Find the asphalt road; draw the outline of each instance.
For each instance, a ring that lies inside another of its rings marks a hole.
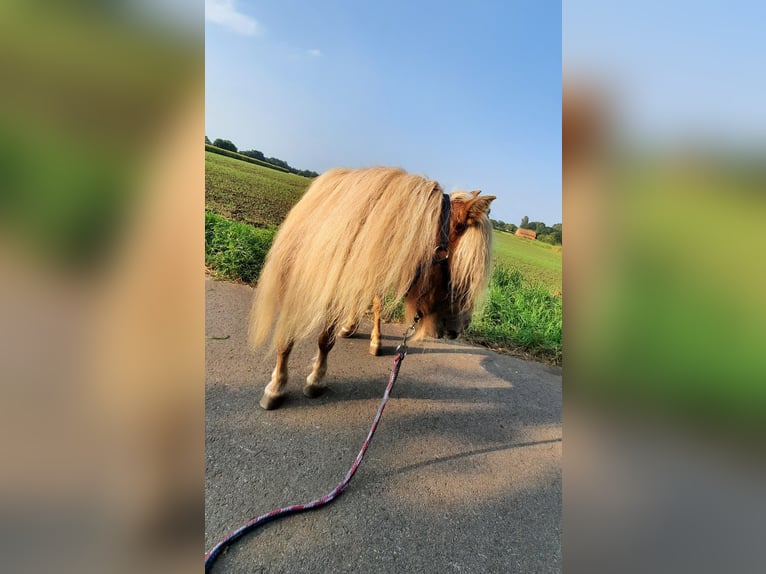
[[[213,572],[252,573],[451,573],[561,572],[561,489],[562,418],[561,369],[498,354],[459,342],[428,341],[412,344],[381,422],[362,465],[345,493],[326,508],[282,519],[244,537],[216,562]],[[384,390],[403,325],[383,325],[384,355],[375,358],[367,353],[370,324],[363,324],[355,338],[340,339],[328,359],[328,393],[317,399],[304,398],[301,389],[315,352],[315,340],[297,344],[291,357],[287,399],[278,410],[265,412],[257,404],[273,368],[274,354],[251,352],[246,345],[247,316],[253,291],[249,286],[206,280],[206,508],[205,549],[211,548],[221,536],[260,514],[282,506],[307,502],[329,492],[343,478],[366,436]]]

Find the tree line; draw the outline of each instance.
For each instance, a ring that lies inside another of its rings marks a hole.
[[[310,170],[299,170],[289,165],[286,161],[273,157],[265,157],[264,153],[258,150],[249,150],[239,151],[236,145],[228,139],[217,138],[212,143],[206,135],[205,137],[205,143],[211,145],[236,153],[257,159],[283,168],[291,173],[306,177],[313,178],[319,175],[317,172]]]
[[[525,215],[518,226],[512,223],[507,223],[500,220],[489,219],[494,229],[511,233],[515,233],[518,228],[528,229],[536,232],[537,240],[552,244],[562,244],[562,223],[557,223],[550,227],[543,222],[535,221],[530,222],[529,217]]]

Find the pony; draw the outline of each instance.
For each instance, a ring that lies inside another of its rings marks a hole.
[[[444,193],[439,183],[399,168],[373,167],[360,169],[333,169],[316,178],[290,211],[276,234],[255,291],[249,322],[249,342],[255,350],[271,335],[271,347],[278,355],[270,381],[266,386],[259,406],[267,410],[280,406],[288,376],[287,362],[294,343],[318,331],[318,354],[302,391],[310,399],[323,394],[328,355],[335,343],[337,330],[342,337],[352,333],[372,300],[374,317],[370,353],[377,355],[380,349],[380,318],[382,297],[392,293],[396,302],[404,298],[406,322],[418,321],[413,341],[427,337],[456,338],[470,323],[474,306],[489,282],[492,233],[488,213],[495,196],[480,196],[480,191]]]

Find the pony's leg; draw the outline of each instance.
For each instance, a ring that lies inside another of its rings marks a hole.
[[[331,326],[321,333],[319,337],[318,344],[319,352],[314,363],[312,372],[307,378],[306,384],[303,389],[304,395],[310,398],[314,398],[320,395],[326,390],[326,386],[322,382],[325,376],[327,368],[327,355],[333,347],[335,342],[334,326]]]
[[[345,324],[340,328],[338,335],[343,338],[348,338],[355,334],[358,328],[359,324],[358,320],[356,318],[356,314],[353,314]]]
[[[381,299],[376,295],[373,300],[373,327],[371,335],[371,340],[369,350],[370,354],[377,356],[380,352],[381,346],[381,332],[380,328],[381,320]]]
[[[279,344],[277,351],[277,362],[270,382],[266,387],[262,398],[259,404],[264,409],[269,410],[277,408],[284,397],[283,389],[288,377],[287,363],[293,347],[293,342],[291,341],[286,344]]]

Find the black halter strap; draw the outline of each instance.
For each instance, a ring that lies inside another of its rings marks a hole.
[[[449,195],[443,193],[442,197],[440,219],[440,242],[436,249],[436,261],[446,261],[449,256],[449,226],[451,210],[451,204]]]
[[[446,194],[442,194],[440,218],[440,237],[439,244],[434,251],[433,264],[439,264],[442,266],[445,289],[449,293],[451,286],[451,279],[448,261],[449,255],[449,226],[451,211],[451,205],[450,196]],[[421,268],[419,267],[414,278],[413,278],[407,291],[408,293],[421,277]]]

